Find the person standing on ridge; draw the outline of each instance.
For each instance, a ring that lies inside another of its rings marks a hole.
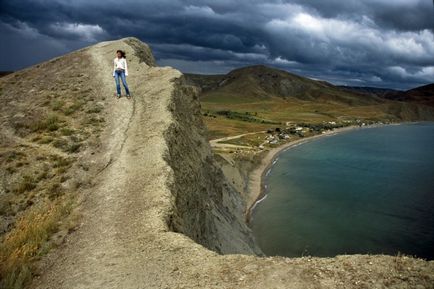
[[[121,89],[119,77],[122,81],[123,85],[125,89],[127,98],[130,98],[130,94],[128,86],[126,80],[126,76],[128,76],[128,70],[125,52],[121,50],[117,50],[116,53],[116,57],[114,60],[114,64],[113,77],[115,78],[117,93],[117,97],[120,98],[121,96]]]

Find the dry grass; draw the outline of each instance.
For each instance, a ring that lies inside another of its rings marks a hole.
[[[42,251],[46,251],[49,237],[65,219],[69,210],[64,208],[64,200],[76,194],[81,184],[87,184],[89,176],[75,173],[80,167],[80,156],[86,149],[94,149],[99,142],[97,131],[104,129],[104,96],[97,94],[98,85],[90,75],[76,72],[90,62],[89,55],[79,52],[70,54],[52,61],[46,62],[1,78],[0,83],[3,92],[0,96],[0,108],[2,137],[0,141],[0,175],[4,176],[0,187],[0,239],[5,242],[1,245],[0,273],[1,283],[0,288],[19,288],[30,278],[33,271],[32,263]]]
[[[276,125],[265,124],[249,122],[237,120],[228,119],[220,116],[215,118],[213,117],[204,117],[204,121],[208,129],[209,133],[208,138],[210,139],[214,139],[230,135],[234,135],[241,134],[249,132],[254,132],[266,130],[272,127],[275,127]]]
[[[25,192],[33,190],[37,185],[37,180],[32,176],[28,175],[24,175],[22,178],[22,181],[17,184],[14,190],[14,193],[17,194],[21,194]]]
[[[32,208],[23,215],[15,224],[15,228],[6,234],[0,247],[0,276],[2,288],[22,288],[25,284],[31,280],[32,274],[32,262],[44,253],[50,236],[59,229],[60,222],[65,216],[69,214],[72,207],[72,200],[57,199],[56,201],[46,203],[42,205]]]
[[[62,121],[60,120],[58,116],[53,114],[54,115],[49,115],[44,119],[40,120],[32,125],[30,129],[34,132],[47,131],[55,131],[59,129]]]

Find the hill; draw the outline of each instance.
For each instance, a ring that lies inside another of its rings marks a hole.
[[[337,86],[340,88],[348,91],[353,92],[371,95],[380,97],[384,97],[386,95],[390,93],[397,93],[401,91],[385,88],[371,87],[367,87],[361,86],[363,87],[353,86]]]
[[[1,239],[0,254],[0,280],[2,288],[20,288],[30,283],[30,288],[123,288],[278,288],[343,288],[400,287],[404,288],[429,287],[433,282],[434,262],[400,256],[339,256],[335,258],[301,258],[262,257],[244,220],[244,201],[216,164],[209,144],[205,138],[206,129],[202,120],[196,89],[186,83],[179,71],[169,67],[156,67],[149,47],[135,38],[128,38],[115,41],[103,42],[11,74],[0,79],[1,120],[0,157],[2,220],[9,222]],[[133,95],[133,99],[113,98],[112,60],[117,48],[127,52],[130,73],[128,81]]]
[[[434,109],[424,103],[408,102],[401,102],[383,97],[379,89],[352,89],[345,87],[338,87],[323,81],[316,81],[280,70],[260,65],[246,67],[234,70],[225,75],[202,75],[186,74],[188,82],[201,88],[200,98],[206,123],[210,131],[210,139],[248,132],[266,130],[271,127],[281,126],[287,123],[308,123],[315,124],[327,122],[337,122],[342,125],[357,124],[361,122],[369,123],[423,120],[434,120]],[[388,96],[389,90],[381,92]]]
[[[385,95],[384,94],[384,98],[397,101],[404,102],[416,103],[429,106],[434,107],[434,83],[412,89],[406,91],[396,92],[390,92]]]
[[[434,84],[429,84],[422,86],[418,87],[405,91],[372,87],[356,87],[340,86],[340,88],[350,91],[355,92],[362,93],[368,95],[372,95],[380,97],[385,99],[398,101],[403,102],[409,102],[421,104],[421,105],[434,106]]]
[[[382,100],[374,96],[366,96],[362,94],[350,93],[326,82],[313,80],[303,77],[281,70],[261,65],[255,65],[234,70],[225,75],[199,75],[187,74],[187,78],[204,90],[201,96],[204,101],[216,101],[241,102],[262,100],[266,100],[276,97],[284,99],[295,99],[309,101],[345,103],[351,105],[364,105],[374,103],[381,103]]]
[[[34,273],[45,271],[45,265],[53,269],[41,286],[45,288],[68,288],[80,286],[78,282],[90,284],[90,288],[108,288],[105,283],[114,276],[113,271],[120,272],[114,288],[132,288],[132,282],[149,285],[163,282],[158,276],[152,281],[151,269],[140,268],[150,257],[157,259],[169,252],[187,246],[182,254],[172,254],[167,260],[172,266],[185,267],[186,253],[191,258],[199,244],[220,253],[260,254],[244,221],[243,202],[213,163],[209,145],[203,137],[203,127],[197,104],[193,100],[195,89],[183,84],[182,74],[173,68],[157,68],[148,46],[133,38],[101,43],[0,78],[2,124],[0,133],[1,189],[1,204],[2,244],[0,248],[0,288],[18,288],[29,281]],[[115,99],[112,63],[116,49],[127,51],[130,73],[128,80],[134,99]],[[44,258],[42,263],[37,261],[52,248],[63,244],[67,237],[69,246],[64,247],[65,260]],[[141,281],[130,279],[129,274],[142,275]],[[189,175],[182,174],[185,167],[190,167]],[[178,280],[168,281],[173,289]],[[210,256],[216,254],[204,250],[205,255]],[[130,248],[128,252],[124,250],[126,243]],[[162,244],[166,249],[155,249]],[[173,267],[163,275],[169,275]],[[69,276],[81,276],[77,280]],[[173,231],[179,234],[166,234]]]

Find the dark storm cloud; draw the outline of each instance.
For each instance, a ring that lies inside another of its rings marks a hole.
[[[171,0],[149,1],[132,0],[116,1],[78,0],[74,1],[58,0],[3,1],[0,13],[0,31],[5,39],[0,48],[2,54],[14,52],[14,57],[2,60],[0,69],[15,69],[98,41],[129,36],[135,36],[146,42],[150,43],[160,64],[172,65],[185,71],[209,73],[221,73],[240,66],[258,63],[272,65],[314,78],[324,79],[338,84],[410,87],[434,81],[434,44],[433,29],[434,13],[432,0],[348,0],[344,1],[336,0],[322,1],[315,0],[269,1],[243,0],[236,1],[224,0]]]
[[[427,29],[433,30],[434,26],[434,17],[433,4],[431,0],[380,0],[370,1],[348,0],[344,1],[340,0],[330,0],[326,1],[310,0],[296,0],[291,2],[300,4],[315,9],[323,16],[328,18],[345,17],[356,19],[362,16],[367,15],[373,19],[378,25],[384,28],[388,28],[398,30],[411,31]]]

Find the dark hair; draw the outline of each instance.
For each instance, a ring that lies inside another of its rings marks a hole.
[[[121,57],[124,58],[126,58],[126,53],[122,50],[117,50],[116,53],[121,53]]]

